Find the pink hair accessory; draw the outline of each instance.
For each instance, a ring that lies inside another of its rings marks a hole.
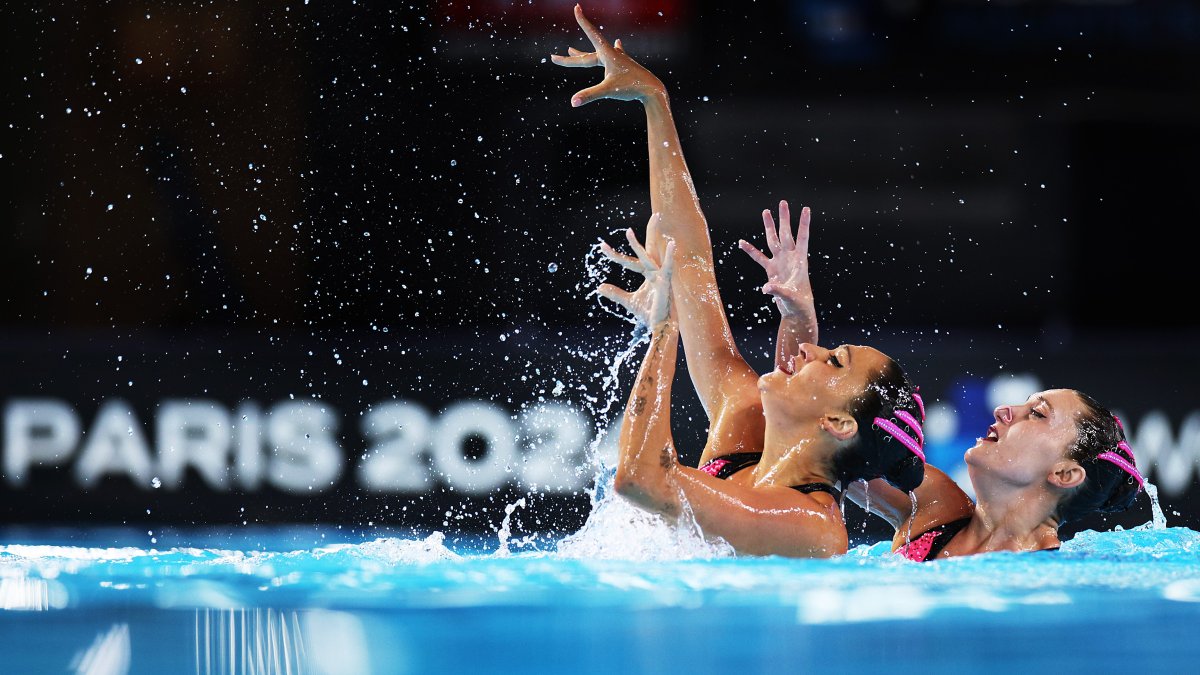
[[[874,424],[885,431],[901,443],[921,459],[925,463],[925,455],[922,450],[922,443],[920,443],[907,433],[898,427],[895,423],[881,417],[875,417]]]
[[[913,397],[917,404],[920,411],[922,421],[926,420],[926,413],[924,404],[922,398],[919,393],[919,387],[914,387],[914,392]]]
[[[896,417],[905,422],[916,435],[918,440],[922,447],[925,442],[922,429],[920,424],[911,414],[906,411],[901,410],[895,412]]]
[[[1136,461],[1136,459],[1129,444],[1125,441],[1120,441],[1117,445],[1117,449],[1125,452],[1132,461]]]
[[[1123,424],[1119,418],[1115,415],[1113,415],[1113,418],[1119,429],[1123,432],[1124,432],[1124,428]]]
[[[1137,481],[1140,490],[1144,489],[1144,481],[1142,476],[1135,466],[1119,454],[1112,452],[1106,452],[1098,455],[1097,459],[1108,461],[1114,464],[1128,473]]]

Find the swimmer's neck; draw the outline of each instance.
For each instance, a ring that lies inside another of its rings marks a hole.
[[[970,523],[963,534],[978,552],[1008,550],[1013,551],[1045,549],[1058,546],[1057,521],[1053,515],[1058,497],[1036,486],[1024,487],[976,484],[977,503]]]
[[[773,425],[768,419],[764,435],[763,454],[759,463],[754,469],[754,481],[756,485],[779,485],[788,486],[815,483],[833,484],[835,480],[833,476],[831,459],[834,449],[816,424],[810,428],[800,425]]]

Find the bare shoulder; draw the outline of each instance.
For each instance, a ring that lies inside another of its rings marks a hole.
[[[974,513],[974,503],[952,478],[935,467],[927,465],[924,480],[915,492],[917,504],[916,512],[910,512],[897,528],[893,543],[894,547],[903,546],[910,535],[917,536],[929,530],[954,521],[969,517]]]
[[[778,555],[790,557],[825,557],[845,553],[848,545],[847,533],[836,501],[826,494],[803,494],[789,488],[777,486],[755,486],[717,479],[702,471],[680,466],[674,472],[697,521],[707,535],[724,537],[739,553],[754,555]]]

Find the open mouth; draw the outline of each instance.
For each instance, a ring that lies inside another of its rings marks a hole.
[[[994,424],[988,428],[987,435],[979,440],[991,442],[998,442],[998,432]]]

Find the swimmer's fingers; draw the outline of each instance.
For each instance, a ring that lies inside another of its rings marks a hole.
[[[626,237],[638,260],[646,271],[651,271],[658,270],[660,266],[653,261],[646,250],[639,242],[632,228],[626,229]]]
[[[669,238],[664,253],[664,259],[661,268],[661,272],[669,283],[674,271],[675,259],[675,240]]]
[[[779,204],[779,233],[778,233],[780,244],[784,250],[791,250],[795,248],[795,242],[791,228],[790,213],[790,209],[786,200],[781,200]]]
[[[611,284],[606,283],[599,286],[596,290],[597,294],[618,304],[631,313],[636,315],[637,313],[633,301],[633,294],[617,287]]]
[[[616,86],[611,78],[606,76],[599,84],[586,88],[575,93],[571,100],[572,107],[579,107],[599,99],[610,97],[616,90]]]
[[[552,62],[558,65],[566,67],[594,67],[603,65],[599,59],[598,55],[593,52],[583,52],[572,48],[568,48],[568,56],[563,56],[555,54],[550,55]]]
[[[640,273],[644,273],[644,267],[635,257],[626,255],[618,252],[614,249],[606,242],[602,240],[600,242],[600,251],[605,257],[627,269]]]
[[[574,8],[574,14],[578,24],[585,33],[595,49],[602,59],[610,53],[613,49],[597,28],[590,22],[584,14],[580,5],[576,4]]]
[[[740,249],[746,253],[756,262],[766,270],[767,270],[770,262],[769,258],[752,244],[744,240],[739,240],[738,244]]]
[[[797,229],[795,242],[797,250],[807,258],[810,234],[811,214],[810,208],[806,206],[802,210]]]
[[[772,254],[777,254],[780,248],[780,244],[774,219],[769,209],[764,209],[762,215],[767,245]]]

